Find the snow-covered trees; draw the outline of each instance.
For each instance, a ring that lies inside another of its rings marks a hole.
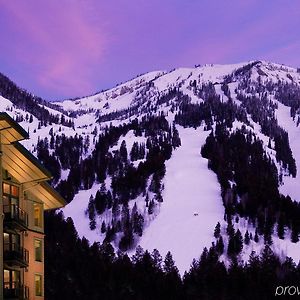
[[[211,133],[201,151],[202,155],[210,160],[209,167],[217,173],[218,179],[222,187],[222,194],[225,211],[229,216],[236,214],[244,217],[247,216],[252,221],[256,220],[259,233],[264,235],[264,242],[267,244],[272,244],[272,237],[274,225],[278,223],[279,236],[282,238],[284,234],[284,227],[294,230],[293,240],[297,241],[297,235],[299,235],[299,229],[297,215],[300,214],[300,206],[297,202],[293,202],[289,196],[280,195],[278,190],[279,182],[277,169],[273,161],[265,154],[260,140],[251,138],[251,133],[244,129],[238,130],[233,133],[229,133],[223,124],[216,128],[215,133]],[[229,200],[235,197],[228,197],[228,191],[233,190],[230,186],[229,181],[235,182],[235,192],[241,200],[240,202]],[[234,248],[233,243],[232,224],[229,223],[227,232],[231,239],[230,248]],[[230,249],[229,253],[235,253],[238,251]],[[254,241],[259,240],[256,235]]]

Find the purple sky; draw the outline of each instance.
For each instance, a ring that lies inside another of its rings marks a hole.
[[[132,78],[139,74],[155,70],[167,70],[177,67],[208,63],[228,63],[246,61],[254,59],[263,59],[300,67],[300,0],[233,0],[229,1],[205,0],[28,0],[0,0],[0,71],[8,76],[19,85],[36,94],[50,100],[67,98],[86,95],[105,89]]]

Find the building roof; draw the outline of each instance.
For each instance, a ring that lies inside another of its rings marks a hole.
[[[44,209],[47,210],[56,208],[60,208],[66,205],[66,202],[56,190],[50,185],[46,182],[40,182],[42,183],[38,184],[30,190],[31,193],[35,195],[38,199],[42,199],[42,200],[44,204]]]
[[[29,137],[28,133],[16,122],[5,112],[0,112],[0,128],[1,136],[3,140],[2,143],[10,143],[21,140],[26,139]]]
[[[2,159],[3,168],[8,170],[10,174],[18,180],[18,182],[23,183],[42,181],[51,179],[51,175],[26,148],[19,143],[15,142],[10,144],[3,144],[2,146],[3,156],[2,154],[3,161]]]
[[[67,204],[65,201],[46,181],[52,178],[50,172],[24,147],[18,141],[28,138],[28,135],[26,131],[6,113],[0,113],[0,129],[2,148],[2,165],[19,183],[24,184],[24,188],[28,190],[44,203],[45,209],[52,209],[61,207]]]

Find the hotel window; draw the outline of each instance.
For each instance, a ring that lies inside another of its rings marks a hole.
[[[42,224],[42,205],[40,204],[35,203],[34,206],[34,226],[42,228],[43,227]]]
[[[3,193],[8,194],[10,194],[10,185],[6,183],[3,183]]]
[[[43,249],[42,244],[42,240],[38,239],[36,239],[34,240],[35,256],[35,261],[42,262],[42,251]]]
[[[20,271],[14,270],[10,270],[4,269],[4,289],[15,289],[19,287],[20,279]]]
[[[42,275],[36,274],[35,275],[35,295],[38,296],[42,296],[43,292],[42,294],[43,291],[42,284]]]
[[[18,234],[12,233],[5,233],[4,231],[3,235],[4,249],[4,251],[16,251],[20,249],[21,241],[20,242],[20,237]]]
[[[19,188],[16,186],[5,183],[3,183],[3,197],[4,205],[19,205]]]

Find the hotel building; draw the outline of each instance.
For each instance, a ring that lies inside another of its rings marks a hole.
[[[44,211],[65,206],[65,201],[47,182],[51,177],[50,173],[42,166],[34,156],[18,142],[29,137],[27,132],[6,113],[0,113],[0,197],[1,201],[0,212],[0,299],[8,300],[23,300],[44,299]]]

